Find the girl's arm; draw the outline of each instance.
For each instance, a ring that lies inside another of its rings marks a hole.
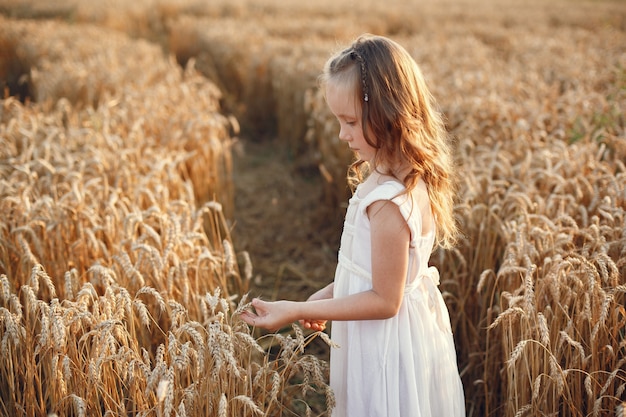
[[[339,298],[329,298],[298,302],[287,301],[267,302],[257,299],[251,302],[256,312],[244,312],[241,317],[249,324],[270,329],[277,329],[297,320],[303,320],[308,322],[331,320],[373,320],[390,318],[397,314],[402,302],[405,280],[407,272],[410,231],[397,205],[389,201],[383,200],[372,203],[368,208],[371,231],[371,244],[372,280],[373,286],[371,290]],[[328,286],[318,292],[330,291]]]
[[[330,284],[312,294],[308,299],[307,301],[319,300],[324,299],[332,298],[333,296],[334,286],[334,282],[331,282]]]

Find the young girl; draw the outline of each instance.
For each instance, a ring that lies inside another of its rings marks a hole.
[[[332,339],[340,346],[331,350],[330,367],[330,383],[337,399],[333,416],[448,417],[464,416],[464,396],[459,374],[448,312],[440,292],[438,271],[427,263],[436,243],[446,249],[454,243],[456,231],[453,215],[452,162],[444,126],[418,66],[403,47],[384,37],[365,35],[358,38],[352,45],[329,60],[321,78],[328,106],[340,123],[340,138],[356,153],[358,160],[352,165],[350,179],[358,185],[349,203],[342,236],[334,282],[314,294],[305,302],[252,300],[253,311],[246,312],[241,316],[249,324],[275,330],[298,319],[305,328],[322,331],[327,320],[332,320]]]

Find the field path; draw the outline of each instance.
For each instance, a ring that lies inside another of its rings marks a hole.
[[[254,270],[254,281],[249,294],[267,299],[305,299],[313,292],[333,279],[340,230],[330,230],[330,226],[319,219],[319,210],[322,188],[320,175],[312,169],[298,168],[286,146],[278,141],[253,142],[248,140],[242,140],[235,146],[233,175],[235,194],[235,206],[233,236],[235,248],[239,251],[245,250],[249,252]]]

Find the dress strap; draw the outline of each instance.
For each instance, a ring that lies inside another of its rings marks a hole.
[[[340,251],[338,255],[338,260],[341,265],[349,271],[360,278],[368,282],[372,283],[372,278],[369,272],[352,261]]]
[[[371,191],[364,197],[362,199],[359,205],[359,209],[364,215],[368,207],[374,202],[380,200],[392,200],[400,195],[405,189],[404,185],[396,181],[391,181],[391,180],[383,183],[375,188]]]

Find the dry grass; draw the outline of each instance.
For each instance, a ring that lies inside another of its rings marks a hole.
[[[112,57],[76,62],[91,47],[88,35],[72,49],[54,47],[54,40],[28,41],[38,29],[24,25],[14,36],[1,29],[0,43],[8,56],[0,70],[13,76],[16,93],[22,73],[38,103],[63,96],[70,100],[32,109],[10,99],[3,101],[2,140],[3,211],[20,221],[2,226],[2,261],[12,272],[2,281],[3,349],[35,349],[45,337],[50,360],[42,367],[31,353],[20,379],[7,378],[2,393],[18,391],[24,381],[40,381],[33,405],[45,412],[43,386],[64,393],[62,407],[103,413],[102,402],[117,408],[123,392],[137,393],[137,403],[122,409],[170,411],[184,405],[186,414],[244,412],[259,414],[307,414],[303,401],[296,405],[278,394],[293,389],[288,376],[298,368],[305,392],[310,380],[324,392],[320,363],[311,357],[289,356],[310,339],[279,337],[284,352],[275,363],[265,356],[229,354],[233,334],[246,339],[243,352],[256,352],[258,343],[225,311],[209,314],[214,287],[205,288],[198,274],[208,274],[229,295],[242,294],[227,227],[215,205],[201,206],[214,195],[228,208],[230,137],[236,135],[237,124],[218,113],[234,113],[247,135],[272,135],[289,144],[298,165],[318,168],[324,180],[324,209],[335,213],[348,192],[343,177],[351,156],[336,139],[336,126],[314,81],[329,53],[363,31],[392,35],[410,51],[424,70],[456,141],[460,179],[457,215],[465,237],[455,251],[434,254],[452,319],[470,416],[511,416],[538,415],[593,416],[623,413],[626,385],[626,219],[626,120],[626,11],[620,2],[596,1],[527,2],[520,6],[508,0],[420,4],[416,2],[346,4],[328,0],[308,4],[245,0],[222,2],[169,1],[107,2],[104,10],[93,2],[73,0],[43,11],[31,1],[3,0],[0,5],[10,16],[60,17],[104,26],[158,42],[182,64],[190,63],[219,86],[222,108],[217,107],[216,91],[190,70],[184,75],[158,56],[157,48],[140,40],[125,49],[125,38],[107,32],[109,49],[124,51],[109,71],[100,71]],[[89,350],[83,343],[55,356],[56,348],[68,345],[60,320],[75,320],[83,341],[95,338],[94,328],[110,334]],[[137,357],[133,363],[144,375],[119,383],[121,350]],[[97,389],[69,388],[69,375],[107,376]],[[98,32],[92,26],[70,29],[56,26],[63,46],[78,33]],[[117,309],[103,304],[124,294],[131,298],[131,314],[121,301]],[[73,316],[64,310],[71,303],[88,302],[87,312]],[[206,114],[220,126],[192,139],[192,133],[207,125]],[[226,140],[222,147],[199,150],[209,136]],[[168,142],[173,138],[194,156],[191,163]],[[213,337],[223,348],[209,352],[198,347]],[[5,361],[2,373],[12,376],[18,361]],[[200,111],[178,104],[187,100],[204,102]],[[145,346],[149,361],[141,350],[121,348],[125,343]],[[217,361],[197,371],[200,356]],[[214,216],[213,227],[200,227],[208,212]],[[190,337],[184,316],[201,336]],[[136,138],[151,138],[149,145],[133,145]],[[201,177],[224,182],[198,185]],[[208,196],[200,193],[210,186],[217,187]],[[198,86],[213,92],[197,95]],[[193,128],[183,128],[192,114]],[[202,170],[220,166],[212,175]]]

